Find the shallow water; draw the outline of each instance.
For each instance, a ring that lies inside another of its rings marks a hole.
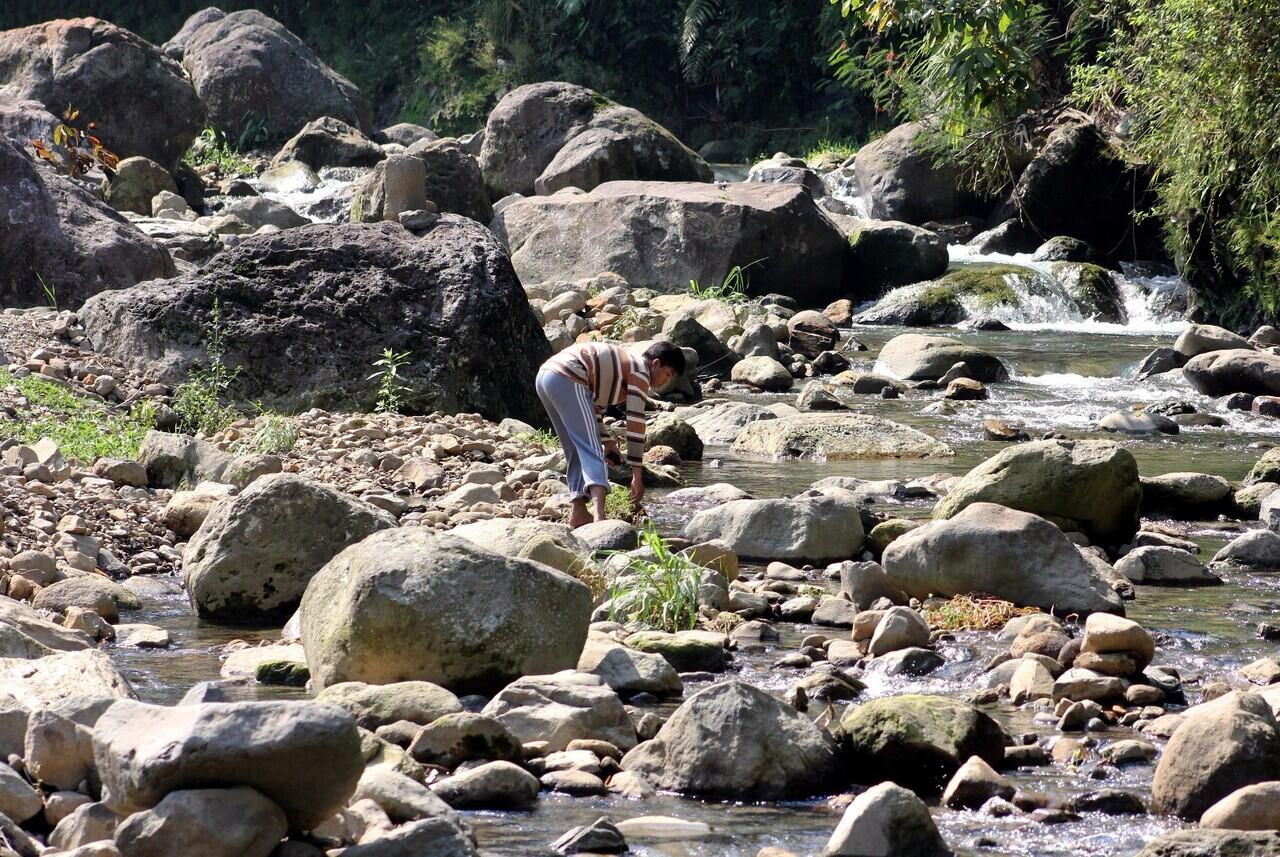
[[[1273,421],[1227,410],[1174,379],[1131,380],[1133,367],[1155,346],[1171,344],[1181,324],[1146,317],[1127,327],[1062,318],[1055,326],[1030,322],[1004,333],[937,331],[994,351],[1011,366],[1012,380],[991,387],[991,400],[961,404],[958,413],[943,418],[919,413],[938,393],[912,392],[897,401],[841,394],[850,407],[917,427],[948,443],[957,453],[951,458],[847,462],[780,462],[736,456],[726,447],[708,447],[704,462],[682,465],[682,475],[691,486],[728,481],[760,497],[789,495],[824,477],[838,475],[875,479],[963,473],[1005,446],[980,439],[982,418],[995,417],[1024,424],[1033,437],[1053,430],[1075,437],[1109,437],[1133,451],[1145,476],[1190,469],[1241,479],[1265,446],[1280,440]],[[762,846],[776,845],[804,854],[818,851],[840,816],[823,802],[754,805],[707,803],[665,796],[639,803],[610,798],[578,799],[545,795],[531,813],[468,813],[485,853],[512,856],[536,853],[570,827],[606,814],[616,820],[637,815],[670,815],[711,824],[712,837],[694,843],[632,844],[637,855],[754,855]],[[1198,685],[1276,649],[1255,636],[1254,627],[1280,607],[1280,579],[1263,575],[1228,575],[1224,587],[1185,589],[1140,587],[1128,614],[1161,636],[1157,661],[1179,668],[1194,699]],[[1023,815],[1000,820],[970,812],[937,812],[942,833],[959,854],[999,855],[1132,855],[1149,839],[1175,824],[1167,819],[1091,816],[1067,825],[1039,825]],[[168,651],[113,650],[121,666],[144,700],[172,704],[195,682],[218,678],[220,648],[235,638],[252,642],[279,637],[276,629],[220,629],[192,618],[183,597],[150,598],[139,620],[167,627],[175,639]],[[941,648],[948,664],[929,678],[888,679],[869,672],[867,697],[914,691],[956,695],[972,690],[984,663],[1000,648],[992,634],[961,634]],[[1229,420],[1223,428],[1186,428],[1173,437],[1125,438],[1096,432],[1093,426],[1103,414],[1138,403],[1181,400]],[[1057,766],[1015,773],[1011,778],[1020,788],[1062,797],[1101,787],[1125,788],[1148,797],[1152,766],[1129,767],[1107,780],[1093,780],[1085,773]],[[738,653],[734,670],[745,679],[781,694],[800,673],[771,666],[781,653],[794,650],[805,633],[831,630],[781,623],[782,641]],[[850,333],[869,348],[849,355],[858,369],[871,370],[880,347],[903,329],[860,327]],[[1230,538],[1233,528],[1208,522],[1169,524],[1202,543],[1205,559]],[[664,531],[677,532],[690,511],[663,503],[660,495],[651,499],[650,510]],[[992,711],[1013,734],[1047,729],[1032,725],[1031,714],[1005,704]],[[297,697],[302,691],[245,686],[231,691],[236,698]],[[733,393],[731,399],[792,402],[795,396]],[[894,513],[911,517],[928,515],[927,503],[897,505]],[[1094,735],[1101,742],[1135,736],[1129,729]],[[690,683],[686,695],[704,686]]]

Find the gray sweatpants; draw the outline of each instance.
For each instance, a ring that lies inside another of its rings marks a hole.
[[[608,474],[593,400],[589,388],[555,372],[543,369],[539,371],[536,380],[536,390],[549,415],[566,457],[568,485],[574,500],[589,498],[589,486],[609,487]]]

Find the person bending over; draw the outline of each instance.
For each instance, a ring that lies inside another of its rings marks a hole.
[[[603,424],[603,410],[610,405],[626,403],[626,460],[631,466],[631,499],[638,504],[644,495],[643,466],[646,427],[644,413],[650,386],[662,386],[685,371],[685,355],[679,347],[669,342],[656,342],[637,358],[620,346],[604,342],[577,343],[557,353],[542,365],[536,379],[537,393],[547,411],[565,453],[572,508],[569,523],[573,528],[605,519],[605,499],[609,488],[606,458],[617,465],[623,461],[616,442]]]

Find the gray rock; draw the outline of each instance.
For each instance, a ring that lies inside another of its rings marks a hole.
[[[643,652],[631,649],[605,638],[589,638],[578,661],[577,671],[598,675],[614,691],[628,697],[638,693],[649,693],[659,696],[680,696],[683,691],[683,685],[675,669],[659,654]]]
[[[180,790],[169,793],[153,807],[131,815],[116,827],[115,841],[121,857],[169,857],[176,854],[197,853],[211,857],[269,857],[286,832],[287,825],[284,813],[274,803],[252,788],[234,788]]]
[[[876,218],[919,224],[932,220],[946,219],[960,213],[963,201],[960,176],[953,168],[938,166],[933,155],[918,138],[925,129],[921,123],[907,123],[896,127],[884,136],[860,148],[855,158],[854,169],[860,190],[870,200],[869,213]]]
[[[1272,396],[1280,395],[1280,356],[1267,351],[1250,349],[1237,349],[1206,352],[1190,359],[1183,368],[1184,376],[1198,392],[1211,396],[1223,396],[1235,393]]]
[[[1251,530],[1241,535],[1226,545],[1215,554],[1210,564],[1210,568],[1222,568],[1230,570],[1246,570],[1255,572],[1280,571],[1280,535],[1270,530]]]
[[[1046,440],[1020,444],[1003,450],[963,476],[933,510],[935,519],[951,518],[973,502],[994,503],[1042,516],[1067,529],[1082,531],[1094,542],[1117,545],[1126,543],[1137,530],[1142,493],[1136,461],[1129,451],[1112,442]]]
[[[764,691],[733,679],[705,688],[683,703],[671,716],[655,736],[623,757],[622,768],[647,776],[657,787],[688,795],[728,799],[771,800],[819,794],[833,781],[838,765],[834,746],[807,718]]]
[[[215,296],[219,294],[227,346],[226,362],[242,367],[233,389],[239,395],[289,412],[313,406],[373,408],[377,386],[367,380],[369,367],[386,347],[411,351],[411,362],[399,372],[407,389],[402,406],[407,412],[441,410],[542,419],[543,410],[533,390],[533,376],[550,349],[500,246],[482,226],[454,215],[446,215],[421,238],[392,223],[313,225],[245,239],[197,273],[101,295],[80,314],[94,346],[154,377],[176,383],[184,379],[195,361],[203,359],[203,330]],[[312,272],[308,278],[296,277],[300,267]]]
[[[1275,819],[1280,811],[1280,782],[1272,781],[1245,786],[1224,797],[1204,812],[1199,821],[1200,827],[1206,829],[1220,829],[1240,831],[1267,831],[1275,829]]]
[[[823,857],[925,857],[948,857],[952,854],[942,838],[925,803],[911,791],[886,781],[869,789],[850,803],[821,853]]]
[[[521,741],[498,718],[467,712],[461,712],[442,716],[421,729],[415,736],[409,747],[409,753],[415,760],[428,764],[440,765],[451,770],[466,762],[474,760],[490,761],[499,760],[521,763],[524,759]]]
[[[371,127],[369,108],[355,85],[325,65],[302,41],[279,22],[255,10],[233,12],[199,27],[186,41],[182,63],[208,113],[209,121],[235,139],[250,121],[262,123],[269,136],[277,140],[291,136],[309,121],[331,116],[367,132]]]
[[[1254,346],[1246,338],[1219,326],[1193,323],[1188,325],[1179,335],[1173,346],[1174,351],[1185,360],[1205,353],[1228,350],[1253,350]]]
[[[186,705],[169,708],[122,700],[110,708],[97,722],[93,737],[96,766],[103,783],[104,802],[123,816],[156,806],[168,793],[190,787],[251,786],[283,809],[291,830],[310,830],[336,812],[352,793],[364,767],[359,738],[351,715],[334,706],[310,702],[251,702]]]
[[[312,576],[340,551],[383,529],[396,526],[393,515],[314,480],[290,472],[261,477],[236,496],[215,506],[188,544],[183,559],[183,572],[192,607],[200,616],[218,621],[247,622],[286,618],[295,611]]]
[[[1070,612],[1123,612],[1119,596],[1059,528],[1037,516],[986,502],[970,505],[950,520],[936,521],[908,532],[893,541],[885,550],[881,563],[889,580],[909,595],[922,598],[934,593],[943,597],[981,592],[1024,605]]]
[[[59,306],[73,309],[100,291],[125,288],[148,278],[172,276],[177,272],[166,250],[129,224],[123,217],[75,183],[36,164],[13,143],[0,138],[0,218],[7,226],[0,234],[0,257],[5,260],[6,275],[0,287],[0,302],[7,306],[45,306],[48,300],[39,280],[56,289]],[[25,29],[5,32],[23,34]]]
[[[948,337],[918,334],[904,334],[891,339],[881,350],[877,359],[877,367],[902,380],[938,380],[957,363],[967,363],[972,378],[985,383],[1007,380],[1008,370],[999,358],[980,349]]]
[[[1280,831],[1256,831],[1183,829],[1166,832],[1149,842],[1135,857],[1206,857],[1231,854],[1235,857],[1277,857],[1280,853]]]
[[[511,762],[496,761],[486,763],[438,782],[431,789],[448,804],[455,809],[491,808],[496,809],[523,809],[535,803],[541,786],[537,778]]]
[[[731,374],[731,380],[768,392],[784,392],[791,389],[794,379],[787,367],[772,357],[757,356],[745,358],[734,365]]]
[[[696,513],[685,527],[684,536],[695,543],[719,539],[741,558],[773,560],[807,559],[817,561],[843,560],[854,556],[862,545],[864,537],[858,505],[850,497],[822,496],[804,496],[793,499],[738,500]]]
[[[482,714],[497,719],[523,743],[545,740],[549,752],[566,749],[570,742],[579,739],[604,740],[626,751],[636,744],[635,730],[619,697],[599,676],[575,672],[563,672],[553,675],[529,676],[516,680],[499,692],[483,709]]]
[[[299,161],[316,170],[326,167],[371,167],[385,158],[385,154],[381,148],[358,129],[343,121],[327,115],[308,122],[284,144],[272,161],[273,166],[292,161]]]
[[[1131,582],[1147,584],[1178,585],[1217,585],[1223,582],[1194,556],[1178,548],[1159,546],[1147,546],[1134,549],[1118,560],[1114,569]]]
[[[1270,706],[1258,695],[1233,692],[1187,711],[1160,758],[1152,784],[1153,812],[1176,815],[1188,819],[1197,819],[1211,806],[1241,787],[1280,778],[1280,738]]]
[[[750,270],[749,291],[753,294],[782,293],[804,304],[821,306],[839,296],[847,242],[802,187],[744,182],[719,187],[703,182],[623,182],[604,183],[588,193],[522,198],[508,204],[496,215],[493,228],[511,252],[512,263],[523,281],[590,278],[605,270],[619,274],[632,286],[667,292],[686,289],[690,279],[704,285],[719,284],[733,267],[755,259],[768,259]],[[712,227],[733,222],[732,230]]]
[[[869,414],[842,413],[838,414],[800,414],[750,423],[740,431],[733,444],[734,451],[744,454],[769,456],[776,459],[801,458],[823,461],[837,461],[890,458],[921,458],[948,457],[954,454],[950,447],[919,430]]]
[[[426,725],[445,715],[460,712],[463,708],[456,696],[442,687],[423,681],[406,681],[382,685],[372,685],[359,682],[342,682],[327,687],[318,694],[317,701],[333,704],[351,713],[359,727],[374,731],[380,726],[401,721]]]
[[[108,622],[118,622],[120,609],[135,610],[141,607],[141,603],[134,593],[104,576],[90,573],[65,579],[45,587],[38,593],[32,603],[37,609],[46,609],[58,614],[64,614],[69,609],[75,607],[94,611]]]
[[[133,688],[116,667],[108,653],[92,649],[50,654],[33,660],[0,658],[0,699],[7,694],[14,702],[14,707],[27,711],[46,710],[91,728],[102,713],[119,700],[132,700],[137,698]]]
[[[320,687],[343,681],[382,683],[409,680],[428,680],[459,692],[492,691],[518,676],[550,672],[575,666],[585,641],[592,600],[586,585],[541,563],[504,556],[453,535],[440,535],[418,528],[381,531],[337,555],[312,578],[302,602],[302,636],[313,678]]]

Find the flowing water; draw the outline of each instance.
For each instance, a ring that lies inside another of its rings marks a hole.
[[[1011,367],[1011,381],[991,386],[989,401],[961,403],[953,416],[921,415],[936,393],[911,393],[898,400],[847,396],[850,407],[920,428],[947,442],[957,454],[946,459],[845,462],[778,462],[737,457],[726,447],[708,447],[704,462],[682,465],[683,475],[691,485],[730,482],[760,497],[789,495],[828,475],[904,479],[938,473],[961,474],[1005,446],[982,438],[981,420],[989,416],[1023,424],[1033,436],[1054,430],[1075,437],[1107,437],[1124,443],[1136,457],[1144,476],[1191,469],[1240,480],[1265,447],[1280,439],[1273,420],[1227,410],[1178,381],[1162,378],[1134,381],[1134,367],[1153,347],[1170,344],[1183,325],[1169,313],[1184,287],[1177,278],[1128,270],[1118,281],[1128,323],[1110,325],[1082,318],[1066,302],[1032,295],[1003,319],[1014,329],[1001,332],[938,331],[995,352]],[[614,819],[659,814],[708,823],[713,834],[700,841],[632,845],[636,855],[752,855],[768,844],[807,854],[821,849],[840,815],[821,801],[762,805],[711,803],[660,796],[649,801],[544,796],[531,813],[468,813],[485,853],[516,856],[536,853],[568,828],[606,814]],[[1190,589],[1139,587],[1137,601],[1127,604],[1128,614],[1159,635],[1158,662],[1178,667],[1194,700],[1197,685],[1275,650],[1254,635],[1255,624],[1273,615],[1280,601],[1273,577],[1229,574],[1225,586]],[[1177,824],[1167,819],[1088,815],[1080,822],[1058,825],[1036,823],[1021,815],[1000,820],[973,812],[937,812],[943,835],[959,853],[993,855],[1132,855],[1151,837]],[[232,639],[275,639],[277,630],[220,629],[192,618],[179,591],[151,599],[141,620],[169,628],[176,645],[165,651],[116,650],[121,666],[145,700],[172,704],[194,682],[218,678],[220,648]],[[868,673],[867,697],[915,691],[956,695],[973,690],[986,660],[1001,648],[991,634],[961,634],[941,648],[948,664],[926,678],[890,678]],[[1103,414],[1135,404],[1182,400],[1225,419],[1225,426],[1184,428],[1179,435],[1126,440],[1093,429]],[[1151,765],[1129,767],[1103,780],[1057,765],[1011,775],[1018,788],[1063,797],[1102,787],[1126,789],[1149,797]],[[771,667],[782,651],[794,651],[804,634],[827,629],[781,623],[782,640],[738,652],[735,666],[742,678],[781,694],[800,674]],[[1199,542],[1208,556],[1239,530],[1233,523],[1162,522]],[[848,354],[858,369],[871,370],[880,347],[904,329],[859,327],[850,333],[868,349]],[[953,264],[1013,263],[1047,273],[1047,267],[1024,256],[978,256],[958,246],[951,251]],[[273,195],[301,210],[327,211],[337,207],[313,203],[342,196],[340,182],[328,181],[306,201],[294,195]],[[1053,729],[1032,723],[1031,714],[1003,703],[996,714],[1012,734]],[[675,533],[690,513],[654,497],[649,506],[662,528]],[[299,696],[301,691],[244,687],[232,692],[239,698]],[[892,507],[896,515],[924,517],[927,504],[906,502]],[[732,394],[733,399],[792,402],[795,395]],[[1102,742],[1135,736],[1129,729],[1096,735]],[[703,685],[690,683],[686,696]]]

